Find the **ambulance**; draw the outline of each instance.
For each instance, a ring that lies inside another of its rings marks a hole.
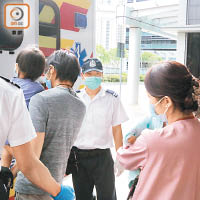
[[[14,73],[14,66],[17,54],[24,48],[29,46],[36,45],[42,50],[46,57],[50,55],[54,51],[58,49],[71,49],[79,60],[81,66],[87,58],[93,57],[95,54],[95,0],[22,0],[0,0],[0,75],[10,79]]]

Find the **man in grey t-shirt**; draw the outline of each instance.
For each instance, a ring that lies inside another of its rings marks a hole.
[[[31,98],[29,107],[32,120],[38,136],[33,144],[34,151],[43,163],[49,170],[54,178],[61,183],[65,173],[67,162],[71,148],[75,140],[81,126],[83,118],[85,114],[85,105],[77,97],[75,93],[71,89],[80,72],[80,68],[76,57],[72,54],[64,50],[60,50],[55,52],[48,58],[47,62],[50,66],[47,75],[47,85],[49,90],[40,93]],[[36,199],[47,200],[51,199],[48,194],[38,188],[26,179],[20,171],[17,176],[17,179],[15,187],[17,200],[38,200]],[[49,89],[52,85],[53,89]]]

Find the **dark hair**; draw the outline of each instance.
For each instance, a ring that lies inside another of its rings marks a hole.
[[[19,53],[16,59],[16,63],[18,64],[19,68],[20,71],[24,73],[24,78],[30,79],[33,81],[34,81],[41,76],[44,71],[45,65],[45,57],[43,53],[37,48],[26,48]]]
[[[47,58],[47,63],[48,65],[52,65],[54,66],[57,73],[56,79],[57,78],[61,81],[67,81],[65,80],[72,82],[73,85],[76,80],[77,80],[78,76],[80,73],[80,67],[77,59],[75,55],[69,51],[67,50],[57,50],[51,55]]]
[[[187,68],[187,67],[180,63],[173,61],[166,61],[154,66],[150,68],[146,75],[144,83],[145,83],[146,90],[147,90],[149,94],[157,98],[161,98],[165,96],[166,96],[170,97],[176,107],[178,107],[181,111],[186,112],[196,111],[198,108],[198,104],[197,102],[194,98],[194,87],[199,87],[199,85],[195,80],[192,75]]]

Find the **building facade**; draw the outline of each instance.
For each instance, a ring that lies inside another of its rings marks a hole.
[[[177,61],[179,61],[186,64],[194,76],[199,78],[200,76],[200,1],[198,0],[180,0],[179,24],[179,27],[175,28],[174,29],[177,33],[178,37],[177,44]],[[172,32],[174,30],[172,29],[171,29]]]
[[[108,50],[112,48],[116,48],[117,44],[116,42],[117,38],[117,36],[116,29],[117,31],[116,23],[117,25],[116,16],[116,11],[118,3],[118,1],[108,0],[98,0],[96,3],[96,44],[99,45],[103,46],[104,48]]]

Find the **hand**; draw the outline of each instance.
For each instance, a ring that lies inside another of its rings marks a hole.
[[[136,137],[134,136],[132,136],[128,138],[128,143],[132,144],[136,141]]]
[[[68,186],[61,185],[61,189],[60,193],[56,196],[54,198],[51,194],[51,197],[55,200],[74,200],[75,198],[74,191],[72,187]]]
[[[122,168],[122,166],[116,158],[116,160],[114,164],[114,172],[117,177],[121,175],[124,171],[125,170],[123,166]]]

